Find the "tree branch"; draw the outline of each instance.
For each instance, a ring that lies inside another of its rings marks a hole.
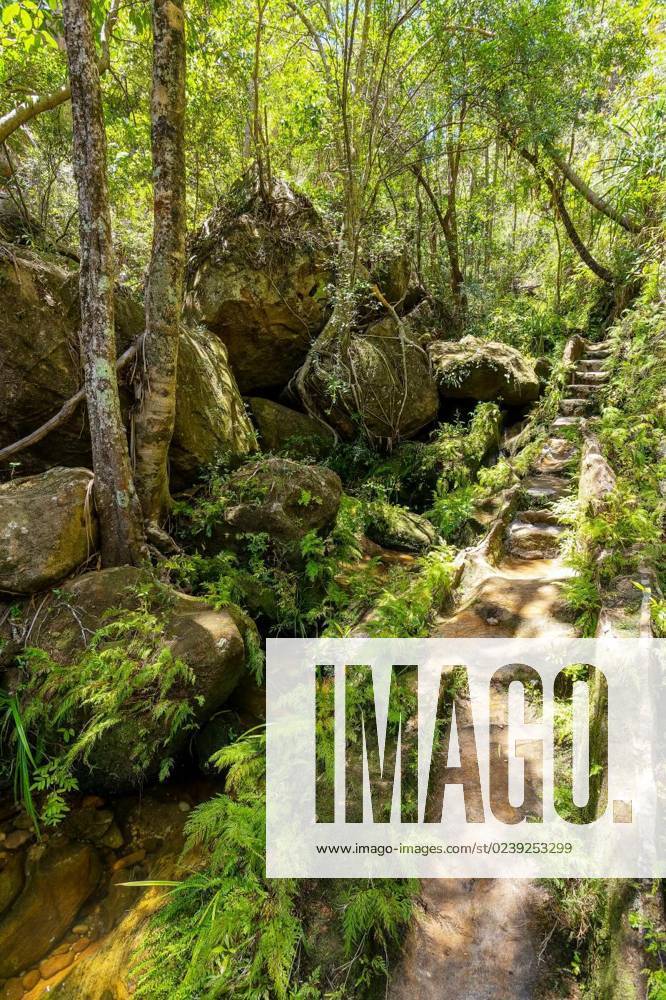
[[[546,144],[545,148],[548,155],[560,171],[578,192],[597,210],[629,232],[634,233],[640,232],[642,227],[620,211],[612,206],[605,198],[595,192],[574,169],[571,164],[554,149],[550,144]]]
[[[45,111],[52,110],[71,99],[71,88],[69,82],[55,91],[41,96],[34,95],[21,104],[0,118],[0,144],[18,129]],[[101,75],[110,68],[110,39],[118,17],[119,0],[113,0],[100,34],[101,54],[98,60],[98,67]]]
[[[62,426],[69,420],[79,406],[86,398],[85,388],[81,388],[63,404],[60,410],[41,426],[26,436],[0,450],[0,461],[6,461],[22,451],[38,443],[53,431]],[[116,372],[121,372],[129,363],[135,359],[143,338],[143,333],[116,361]]]

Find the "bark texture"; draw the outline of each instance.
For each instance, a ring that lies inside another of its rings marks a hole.
[[[135,424],[136,458],[136,482],[146,523],[159,525],[164,520],[170,503],[167,457],[175,420],[177,362],[185,257],[185,165],[184,142],[185,102],[185,40],[183,0],[153,0],[153,71],[151,105],[154,222],[152,252],[146,290],[146,321],[143,374],[138,390],[139,404]]]
[[[94,493],[100,524],[102,563],[107,566],[138,563],[144,554],[140,510],[133,483],[126,437],[122,422],[116,372],[116,353],[114,319],[114,268],[106,169],[106,139],[103,118],[100,81],[91,24],[90,0],[64,0],[63,7],[65,36],[70,75],[73,131],[73,161],[78,194],[81,263],[80,272],[81,324],[80,338],[95,480]]]

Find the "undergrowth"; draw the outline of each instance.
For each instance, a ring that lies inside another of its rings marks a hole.
[[[366,997],[387,977],[389,957],[410,917],[415,883],[407,880],[346,880],[311,883],[287,879],[268,879],[265,875],[265,735],[255,730],[213,756],[214,763],[227,771],[226,791],[196,808],[187,821],[183,864],[190,872],[168,892],[164,905],[153,918],[146,943],[138,957],[136,997],[140,1000],[189,1000],[193,998],[236,997],[240,1000],[261,1000],[265,997],[338,1000]]]

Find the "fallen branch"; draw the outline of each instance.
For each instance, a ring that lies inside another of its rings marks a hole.
[[[0,450],[0,461],[5,461],[22,451],[38,443],[54,430],[63,425],[70,419],[80,405],[85,399],[85,389],[82,388],[73,396],[64,403],[60,410],[41,426],[21,439]],[[116,371],[120,372],[136,357],[143,338],[143,333],[135,343],[126,350],[116,361]]]

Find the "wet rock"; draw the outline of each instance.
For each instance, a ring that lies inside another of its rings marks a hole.
[[[119,827],[114,823],[112,823],[108,830],[100,840],[99,844],[112,850],[117,850],[123,846],[124,842],[124,837]]]
[[[187,276],[186,309],[190,315],[209,329],[227,345],[230,361],[243,394],[285,386],[304,359],[312,340],[323,329],[328,309],[333,275],[330,264],[330,244],[321,220],[309,200],[280,180],[275,180],[268,204],[261,198],[256,177],[249,175],[239,181],[194,238]]]
[[[98,528],[92,497],[92,474],[84,469],[54,468],[41,475],[19,478],[0,486],[0,590],[21,594],[31,594],[60,582],[87,558],[96,549]]]
[[[78,273],[21,248],[12,259],[0,258],[0,448],[10,444],[44,424],[82,385],[78,343],[79,324]],[[210,463],[223,451],[233,456],[245,454],[255,446],[254,436],[222,344],[212,343],[206,331],[181,328],[175,425],[170,458],[171,474],[176,487],[193,480],[201,467]],[[49,434],[43,441],[16,456],[22,472],[37,472],[55,465],[92,467],[85,405],[80,406],[66,424]],[[115,290],[116,341],[119,355],[135,342],[144,329],[143,306],[122,289]],[[121,376],[121,402],[126,416],[133,396],[124,383]]]
[[[17,829],[8,834],[4,841],[3,845],[6,850],[13,851],[20,849],[25,844],[31,840],[33,836],[32,832],[28,830],[23,830]]]
[[[397,325],[393,319],[387,318],[371,324],[363,335],[352,336],[347,355],[341,354],[340,339],[327,328],[313,348],[304,371],[299,388],[304,403],[312,408],[344,437],[351,438],[364,431],[371,437],[386,440],[413,436],[435,419],[439,405],[438,392],[425,351],[409,337],[407,328],[403,325],[404,338],[400,336]]]
[[[57,974],[71,965],[74,959],[74,952],[67,951],[60,954],[55,954],[40,963],[39,969],[42,978],[46,980]]]
[[[107,809],[79,809],[71,812],[64,821],[64,828],[68,835],[74,839],[88,841],[92,843],[100,843],[114,821],[113,813]]]
[[[442,399],[472,399],[481,401],[500,400],[509,405],[520,405],[536,400],[539,394],[539,380],[533,367],[519,351],[502,343],[487,341],[471,336],[467,336],[456,342],[440,341],[430,344],[428,349]]]
[[[37,970],[30,970],[22,979],[22,984],[25,990],[30,991],[37,985],[41,977]]]
[[[213,528],[213,537],[216,544],[224,545],[247,534],[268,533],[272,546],[288,559],[300,560],[300,542],[312,530],[323,534],[333,526],[342,498],[342,486],[339,477],[329,469],[279,458],[269,458],[256,463],[246,464],[231,476],[225,486],[226,502],[220,523]]]
[[[17,854],[10,854],[5,863],[0,870],[0,914],[3,914],[12,904],[22,890],[24,882],[24,868],[22,855]]]
[[[372,502],[368,507],[365,533],[373,541],[387,548],[408,552],[422,552],[431,547],[437,540],[437,531],[428,519],[408,509],[381,502]]]
[[[115,861],[111,868],[115,872],[123,871],[143,861],[146,856],[146,850],[140,849],[129,854]]]
[[[44,649],[55,662],[76,672],[77,660],[84,648],[84,638],[109,621],[108,609],[135,609],[138,605],[137,587],[148,588],[148,605],[164,626],[164,645],[175,659],[182,659],[193,672],[194,684],[174,687],[169,694],[170,700],[188,700],[197,723],[202,723],[225,702],[244,671],[245,654],[243,639],[231,615],[224,611],[215,611],[203,601],[180,593],[156,581],[136,568],[122,567],[85,574],[67,583],[39,614],[33,627],[32,642]],[[182,753],[190,734],[182,729],[168,736],[162,719],[154,718],[148,705],[144,714],[125,716],[117,725],[107,729],[91,747],[79,776],[80,786],[108,793],[134,788],[143,780],[156,777],[162,759]],[[142,747],[151,757],[140,764],[128,750],[137,746],[139,730]],[[96,811],[90,810],[90,822],[94,821]]]
[[[82,844],[69,844],[60,842],[51,844],[29,863],[25,886],[9,912],[0,920],[0,977],[9,978],[40,961],[66,933],[80,908],[96,888],[102,868],[93,847]]]
[[[263,448],[268,451],[278,451],[288,447],[291,454],[312,454],[319,456],[325,454],[331,447],[335,439],[334,434],[327,425],[309,416],[270,400],[250,396],[248,401],[253,417],[258,429]]]
[[[2,1000],[21,1000],[24,994],[24,989],[22,981],[17,978],[13,978],[5,983],[2,993]]]

